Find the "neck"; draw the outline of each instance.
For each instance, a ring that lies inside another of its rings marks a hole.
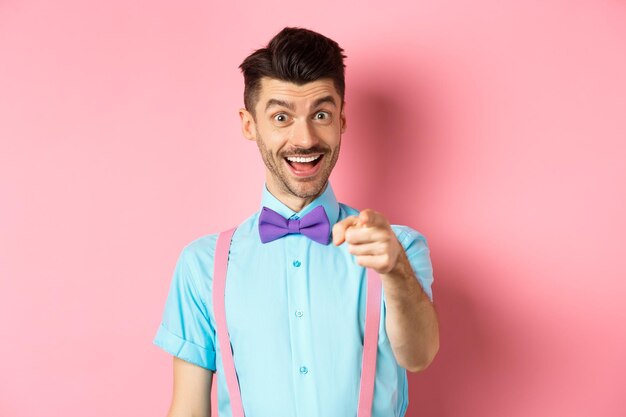
[[[282,203],[290,209],[295,212],[299,212],[323,193],[328,185],[328,181],[321,189],[320,192],[313,196],[307,197],[301,197],[294,195],[287,190],[280,189],[276,189],[271,183],[267,182],[267,188],[269,192],[273,195]]]

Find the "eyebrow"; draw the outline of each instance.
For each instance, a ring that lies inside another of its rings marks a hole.
[[[266,112],[270,107],[275,106],[285,107],[292,111],[295,111],[295,106],[293,103],[283,100],[273,98],[268,100],[265,107]],[[332,96],[328,95],[320,98],[314,101],[312,107],[315,108],[325,103],[329,103],[336,106],[335,100]]]
[[[313,108],[320,106],[321,104],[328,103],[332,104],[336,107],[336,103],[333,97],[329,95],[328,96],[322,97],[316,100],[313,104]]]
[[[272,98],[271,100],[270,98],[266,104],[265,111],[267,111],[270,107],[275,106],[285,107],[293,111],[295,111],[295,107],[293,103],[288,102],[284,100],[276,99]]]

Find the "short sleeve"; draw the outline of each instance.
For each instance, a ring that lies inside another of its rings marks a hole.
[[[180,254],[175,267],[161,322],[155,337],[153,343],[169,353],[182,359],[207,369],[215,371],[216,367],[215,356],[215,330],[209,316],[206,304],[198,290],[205,287],[198,285],[198,274],[194,273],[197,269],[190,267],[191,256],[187,246]]]
[[[405,251],[408,259],[414,271],[421,286],[431,301],[433,300],[432,285],[434,278],[432,265],[430,257],[430,251],[425,237],[417,231],[407,226],[391,225]]]

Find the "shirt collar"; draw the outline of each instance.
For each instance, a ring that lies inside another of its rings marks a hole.
[[[302,217],[318,206],[322,205],[324,208],[329,219],[331,226],[338,221],[339,211],[339,204],[332,189],[330,182],[327,182],[325,189],[318,197],[298,212],[293,211],[269,192],[266,185],[264,185],[262,198],[261,207],[267,207],[288,219],[298,219]]]

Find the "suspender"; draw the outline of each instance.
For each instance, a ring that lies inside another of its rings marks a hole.
[[[237,376],[235,371],[229,335],[227,328],[225,309],[225,289],[228,258],[231,240],[235,230],[234,228],[219,234],[217,241],[214,263],[213,292],[213,302],[218,341],[220,347],[225,377],[229,393],[233,417],[244,417],[243,409]],[[357,417],[371,417],[375,377],[378,339],[378,331],[380,318],[381,281],[375,271],[367,269],[367,292],[366,317],[360,388]]]
[[[374,389],[378,341],[378,333],[380,318],[381,280],[376,272],[368,268],[367,271],[367,294],[366,315],[361,377],[360,384],[360,391],[357,417],[371,417]]]
[[[218,340],[220,347],[225,377],[231,401],[232,417],[244,417],[238,382],[235,370],[226,320],[225,309],[225,288],[228,257],[231,239],[235,230],[234,228],[220,234],[217,241],[214,262],[213,293],[213,301]]]

